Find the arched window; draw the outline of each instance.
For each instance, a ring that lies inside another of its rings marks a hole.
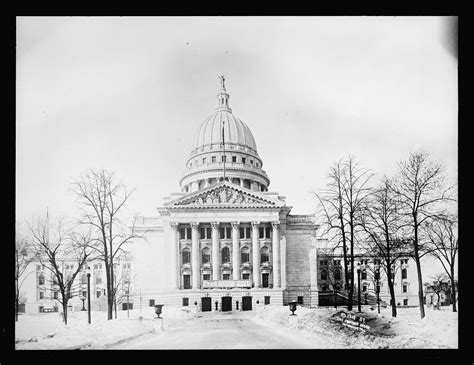
[[[341,274],[339,269],[335,269],[334,274],[334,279],[336,280],[340,280],[341,278]]]
[[[241,263],[248,263],[250,260],[250,255],[249,248],[245,246],[241,251]]]
[[[188,249],[184,249],[182,252],[182,264],[187,264],[191,262],[191,254],[189,250]]]
[[[322,271],[321,269],[321,280],[327,280],[327,270],[323,269]]]
[[[210,251],[207,247],[202,250],[202,264],[209,263],[210,261]]]
[[[405,268],[403,268],[401,272],[402,278],[403,279],[407,279],[407,269]]]
[[[261,263],[268,262],[269,262],[269,251],[267,247],[263,247],[261,250]]]
[[[230,262],[230,251],[228,247],[224,247],[222,250],[221,254],[222,258],[222,263],[226,263]]]
[[[45,280],[44,275],[40,274],[42,275],[39,275],[38,280],[39,285],[45,285]]]

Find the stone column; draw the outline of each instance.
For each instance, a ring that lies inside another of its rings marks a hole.
[[[272,246],[273,270],[273,288],[280,288],[280,235],[279,228],[280,222],[272,222],[273,232]]]
[[[220,278],[220,260],[219,237],[219,223],[217,222],[211,222],[212,232],[212,280],[219,280]]]
[[[180,277],[179,272],[179,240],[178,223],[174,222],[170,222],[171,230],[171,286],[174,290],[179,288],[179,281]]]
[[[192,233],[192,251],[191,255],[192,267],[192,289],[199,289],[200,277],[199,253],[200,248],[199,245],[199,223],[191,223]]]
[[[253,275],[253,279],[254,287],[256,288],[260,287],[261,283],[260,272],[260,255],[259,232],[259,222],[252,222],[252,261]]]
[[[284,289],[286,288],[286,238],[285,236],[281,236],[280,243],[280,254],[281,262],[280,260],[281,280],[281,288]]]
[[[239,222],[233,222],[231,223],[232,229],[232,259],[233,275],[232,273],[233,280],[239,280],[240,278],[240,254],[239,231]]]

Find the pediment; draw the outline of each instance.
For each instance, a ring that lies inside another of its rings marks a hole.
[[[167,203],[166,206],[171,207],[201,206],[206,207],[217,206],[221,207],[226,206],[280,206],[285,204],[268,197],[263,196],[257,192],[229,183],[225,183],[220,183],[197,192],[192,193]]]

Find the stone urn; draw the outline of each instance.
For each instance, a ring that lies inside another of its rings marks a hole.
[[[157,304],[159,305],[155,305],[155,313],[156,313],[158,318],[161,318],[160,315],[162,313],[162,309],[163,305],[161,304]]]

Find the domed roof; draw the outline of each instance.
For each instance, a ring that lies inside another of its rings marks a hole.
[[[224,140],[226,145],[236,145],[236,148],[241,147],[246,147],[256,153],[257,151],[255,140],[249,128],[245,123],[235,116],[228,110],[218,110],[203,121],[197,134],[193,148],[195,152],[207,147],[222,145],[222,126],[224,130]]]

